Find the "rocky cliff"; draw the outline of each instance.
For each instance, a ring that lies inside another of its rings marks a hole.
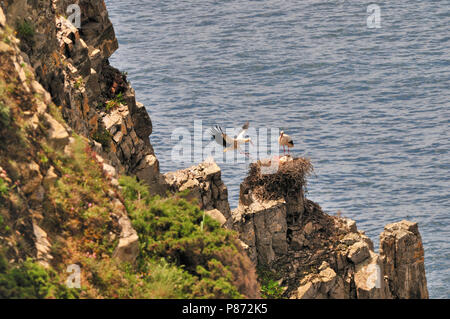
[[[43,117],[49,131],[49,144],[69,153],[72,131],[84,137],[96,152],[99,161],[107,174],[113,178],[113,187],[117,187],[117,172],[136,175],[151,186],[154,191],[158,192],[159,167],[148,137],[152,130],[151,120],[143,105],[135,101],[135,95],[124,74],[109,65],[108,58],[119,47],[103,1],[77,1],[82,11],[81,29],[75,28],[66,18],[66,9],[72,1],[1,1],[4,34],[2,67],[8,65],[14,66],[9,75],[18,79],[23,86],[22,99],[33,94],[40,97],[35,102],[31,96],[29,104],[36,103],[38,107],[29,109],[30,119],[24,118],[35,129],[41,124],[40,119]],[[44,200],[44,188],[50,179],[58,179],[53,166],[43,170],[36,162],[32,162],[19,169],[25,174],[21,178],[28,183],[23,189],[26,196],[29,192],[32,199]],[[115,255],[122,259],[131,261],[136,258],[137,235],[131,226],[123,206],[120,209],[118,199],[113,196],[111,200],[116,203],[119,222],[121,239]],[[52,258],[50,254],[43,252],[50,250],[43,231],[34,220],[33,227],[38,243],[36,243],[38,259],[46,263]],[[64,119],[59,121],[51,114],[51,106],[60,110]],[[129,256],[122,252],[126,248]],[[31,204],[40,204],[38,200]]]
[[[312,167],[307,159],[283,157],[277,173],[267,175],[261,174],[261,162],[251,164],[249,175],[241,185],[240,201],[237,209],[232,212],[232,227],[239,232],[241,238],[251,259],[258,267],[268,269],[277,275],[284,290],[283,296],[287,298],[356,298],[360,299],[373,298],[428,298],[424,265],[424,253],[417,223],[405,221],[387,225],[380,237],[380,249],[378,254],[374,252],[374,244],[363,232],[358,230],[353,220],[324,213],[319,205],[305,198],[304,191],[306,175],[311,172]]]
[[[60,117],[56,107],[51,101],[51,96],[36,79],[32,68],[27,64],[28,58],[19,48],[20,41],[13,37],[0,8],[0,27],[3,40],[0,44],[1,77],[0,81],[2,116],[1,132],[2,142],[0,166],[1,178],[5,190],[1,197],[1,218],[8,236],[1,237],[1,242],[6,241],[11,248],[7,254],[12,262],[18,262],[30,256],[35,256],[37,261],[48,268],[54,257],[51,252],[51,240],[43,228],[52,217],[46,201],[50,199],[51,188],[64,173],[56,160],[52,162],[47,156],[58,153],[62,156],[60,160],[74,156],[75,149],[79,143],[90,143],[87,139],[73,135],[72,130]],[[114,205],[110,215],[111,231],[119,240],[113,255],[122,261],[134,261],[137,256],[137,234],[132,228],[127,213],[116,192],[118,186],[116,170],[105,162],[103,158],[96,154],[95,161],[105,178],[102,182],[110,189],[105,198]]]
[[[226,186],[221,179],[221,170],[213,160],[208,160],[198,165],[175,172],[166,173],[164,176],[165,186],[173,193],[181,192],[185,191],[188,192],[188,197],[195,200],[206,213],[218,221],[225,227],[229,227],[231,220],[231,212],[228,200],[228,191]]]
[[[37,80],[50,95],[52,102],[59,107],[66,122],[77,133],[90,139],[97,152],[121,173],[132,174],[149,184],[155,192],[159,192],[159,165],[149,140],[152,129],[152,123],[144,106],[135,100],[135,93],[127,80],[126,75],[110,65],[108,59],[119,46],[103,1],[90,1],[86,0],[76,1],[81,10],[81,28],[77,29],[67,19],[66,9],[74,1],[14,1],[10,0],[0,2],[8,24],[17,30],[16,34],[21,40],[19,44],[22,59],[33,68]]]
[[[103,1],[77,0],[82,12],[80,30],[67,21],[66,10],[71,1],[2,0],[0,4],[0,200],[0,247],[11,265],[22,264],[28,257],[60,274],[65,272],[63,265],[77,263],[82,266],[86,288],[80,297],[259,297],[254,266],[274,273],[283,289],[282,296],[286,298],[427,298],[423,248],[417,224],[405,221],[388,225],[381,235],[379,254],[375,253],[373,243],[351,220],[325,214],[319,205],[305,198],[306,177],[312,172],[312,164],[306,159],[283,158],[276,174],[261,174],[261,162],[252,165],[248,176],[241,185],[239,207],[230,211],[227,189],[221,178],[220,168],[211,160],[180,171],[162,174],[149,139],[153,125],[144,106],[136,101],[133,90],[124,74],[110,65],[107,58],[119,47]],[[144,277],[147,272],[169,271],[177,281],[165,283],[169,292],[159,288],[162,283]],[[131,273],[123,271],[115,262],[134,264],[137,268]],[[167,258],[175,268],[146,257],[157,252],[155,256]],[[173,199],[150,200],[152,194],[163,194],[174,193]],[[130,180],[119,182],[119,175],[136,176],[145,186]],[[5,270],[0,260],[0,278]]]
[[[259,297],[259,289],[254,268],[242,248],[236,234],[224,229],[196,206],[194,197],[186,199],[178,196],[163,199],[152,196],[169,190],[182,191],[177,183],[166,184],[166,177],[160,174],[158,164],[148,137],[152,130],[150,118],[143,105],[135,101],[134,92],[123,73],[109,65],[108,58],[117,48],[117,41],[103,1],[77,1],[83,13],[81,29],[77,29],[65,18],[66,1],[0,1],[0,298],[216,298]],[[196,169],[187,179],[195,178],[209,193],[201,197],[207,207],[229,212],[225,186],[220,179],[220,170],[215,166]],[[80,289],[68,289],[68,265],[80,269]]]

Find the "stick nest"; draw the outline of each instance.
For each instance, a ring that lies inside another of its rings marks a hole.
[[[243,187],[252,191],[258,199],[265,200],[274,200],[282,198],[293,197],[298,196],[302,191],[306,189],[307,177],[311,175],[314,172],[313,167],[309,159],[300,157],[289,161],[279,163],[278,172],[271,174],[261,174],[261,166],[264,165],[260,161],[250,164],[250,169],[248,175],[243,182]]]

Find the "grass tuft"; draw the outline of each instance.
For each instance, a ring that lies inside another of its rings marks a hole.
[[[4,127],[8,127],[10,123],[10,110],[1,100],[0,102],[0,125],[2,125]]]
[[[108,111],[119,106],[119,105],[124,103],[123,92],[119,93],[111,100],[106,103],[106,111]]]
[[[208,216],[203,217],[203,212],[197,206],[178,196],[168,198],[150,197],[143,185],[131,177],[122,177],[120,180],[127,210],[132,221],[133,226],[139,234],[141,253],[138,260],[138,267],[145,267],[149,258],[162,258],[186,271],[192,278],[184,288],[189,298],[228,298],[257,297],[258,291],[256,280],[256,275],[249,259],[245,256],[234,232],[221,228],[219,223]]]
[[[23,20],[18,20],[16,23],[16,30],[18,38],[25,41],[26,42],[31,42],[35,34],[35,29],[33,24],[24,18]]]

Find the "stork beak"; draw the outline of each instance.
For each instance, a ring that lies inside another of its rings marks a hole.
[[[249,141],[252,146],[254,146],[254,144],[251,140]]]

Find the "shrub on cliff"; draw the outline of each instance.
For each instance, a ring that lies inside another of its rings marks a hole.
[[[10,266],[3,254],[0,254],[0,299],[13,299],[17,298],[24,299],[47,298],[77,298],[77,291],[66,287],[55,271],[46,269],[38,264],[29,259],[17,266]]]
[[[61,177],[51,186],[46,194],[47,198],[45,203],[46,215],[44,222],[45,229],[53,234],[65,234],[56,237],[52,244],[53,266],[57,273],[67,276],[66,269],[67,265],[75,263],[80,266],[82,282],[79,297],[84,298],[184,298],[188,295],[183,287],[191,285],[192,277],[181,269],[160,259],[147,259],[145,265],[137,269],[125,263],[121,263],[111,257],[117,244],[118,226],[115,220],[110,217],[110,213],[114,211],[107,193],[112,190],[111,186],[93,152],[82,138],[75,135],[75,139],[71,146],[70,154],[55,150],[45,144],[39,155],[41,166],[52,165]],[[147,187],[141,186],[137,191],[148,197]]]
[[[26,19],[19,20],[16,21],[16,23],[15,28],[17,37],[21,40],[20,46],[22,50],[27,51],[31,49],[34,45],[35,27],[32,22],[31,22]]]
[[[261,294],[262,298],[269,299],[281,299],[284,289],[280,286],[279,281],[282,277],[280,275],[275,273],[267,267],[263,266],[259,266],[257,270],[258,274],[258,278],[261,284]]]
[[[90,258],[83,257],[79,258],[82,269],[84,269],[84,277],[85,281],[82,285],[83,292],[81,297],[90,298],[116,298],[127,299],[131,298],[146,299],[174,299],[189,298],[186,288],[193,281],[192,277],[180,268],[168,263],[163,259],[148,259],[144,267],[136,268],[126,263],[120,263],[113,259],[103,258]]]
[[[114,187],[85,139],[71,132],[71,143],[63,150],[50,141],[46,115],[37,112],[43,101],[43,95],[31,93],[33,75],[24,70],[27,78],[27,87],[19,78],[16,64],[11,63],[19,54],[13,50],[5,50],[0,56],[0,134],[2,138],[0,145],[0,166],[5,169],[8,179],[0,179],[0,247],[4,249],[8,262],[3,257],[0,261],[0,298],[192,298],[255,296],[257,290],[253,285],[255,277],[248,259],[242,252],[235,235],[220,228],[218,224],[206,216],[202,230],[203,213],[195,206],[178,197],[164,200],[150,198],[146,186],[134,182],[123,186],[129,212],[140,234],[142,252],[137,265],[122,264],[111,256],[118,243],[121,230],[113,201],[120,197],[120,191]],[[48,270],[32,260],[22,261],[28,256],[36,256],[36,239],[34,235],[34,223],[43,229],[48,240],[50,252],[41,255],[49,265]],[[81,272],[81,290],[73,289],[67,290],[63,282],[68,276],[67,265],[79,264]],[[101,126],[92,136],[103,144],[105,150],[109,146],[110,134]],[[31,41],[33,37],[32,25],[18,25],[20,36]],[[57,107],[49,105],[46,109],[57,121],[64,122]],[[118,104],[122,97],[120,84],[116,91]],[[4,36],[0,27],[0,40]],[[153,220],[147,226],[147,220]]]
[[[105,195],[111,187],[104,175],[101,166],[96,160],[95,155],[82,138],[75,136],[75,142],[71,145],[72,151],[70,156],[60,151],[56,151],[44,144],[44,151],[41,155],[46,161],[40,165],[45,166],[49,161],[61,177],[51,186],[46,194],[46,200],[44,204],[46,212],[44,223],[46,229],[56,233],[68,233],[76,243],[77,250],[92,254],[100,255],[104,254],[111,255],[116,243],[107,235],[118,231],[118,224],[110,218],[110,213],[114,210],[109,197]],[[55,254],[59,257],[68,253]]]
[[[256,277],[248,257],[244,255],[234,232],[221,228],[219,223],[204,214],[198,207],[179,196],[162,199],[158,197],[151,198],[145,186],[137,182],[133,177],[123,177],[120,182],[123,188],[126,206],[133,224],[140,237],[141,253],[138,261],[139,267],[143,267],[147,262],[147,258],[162,257],[181,268],[191,275],[194,280],[186,287],[191,298],[238,298],[243,296],[257,297],[258,286],[251,280]]]
[[[0,102],[0,125],[7,127],[9,125],[10,121],[10,111],[8,107],[1,101]]]
[[[9,190],[9,188],[6,182],[0,177],[0,197],[2,196],[6,196],[8,194]]]

